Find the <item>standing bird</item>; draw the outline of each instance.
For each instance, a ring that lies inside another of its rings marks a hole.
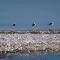
[[[33,29],[31,30],[35,31],[35,26],[36,26],[35,22],[32,23],[32,27]]]
[[[54,22],[50,22],[48,25],[50,26],[49,31],[53,32],[52,26],[54,25]]]
[[[12,31],[16,30],[15,29],[16,24],[14,22],[12,25]]]

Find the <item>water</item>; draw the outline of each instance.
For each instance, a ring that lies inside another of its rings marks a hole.
[[[60,54],[54,54],[56,55],[52,54],[47,54],[49,55],[37,55],[25,56],[12,56],[0,57],[0,60],[60,60]]]

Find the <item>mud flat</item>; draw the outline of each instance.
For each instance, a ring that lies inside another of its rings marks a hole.
[[[45,54],[51,52],[60,52],[60,31],[0,31],[0,55],[4,55],[15,54],[23,55],[24,53],[24,55],[29,54],[27,55],[36,54],[43,54],[41,53]]]

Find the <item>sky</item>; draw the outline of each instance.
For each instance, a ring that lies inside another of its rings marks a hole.
[[[60,29],[60,0],[0,0],[0,29],[4,29],[2,30],[7,29],[32,29],[32,23],[35,22],[36,24],[37,25],[33,28],[47,29],[50,28],[48,25],[49,22],[54,21],[54,26],[53,24],[52,28]],[[14,22],[16,25],[14,28],[12,25]]]

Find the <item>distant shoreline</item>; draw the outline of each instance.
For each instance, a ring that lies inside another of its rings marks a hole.
[[[41,34],[42,33],[47,34],[51,34],[49,33],[54,34],[60,34],[60,29],[44,29],[46,30],[42,29],[43,30],[37,29],[32,29],[28,30],[0,30],[0,33],[4,34],[8,34],[6,33],[10,34],[14,33],[12,34],[16,33],[21,34],[27,33],[38,34],[38,33]]]

